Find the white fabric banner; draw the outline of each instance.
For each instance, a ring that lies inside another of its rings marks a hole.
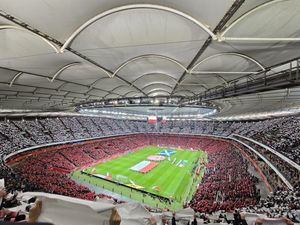
[[[0,191],[4,189],[5,189],[5,180],[4,179],[0,179]],[[3,198],[0,198],[0,206],[1,206]]]
[[[121,224],[119,225],[150,225],[152,216],[147,209],[144,208],[141,204],[137,203],[124,203],[126,204],[121,204],[116,206],[116,208],[121,218]]]
[[[84,224],[89,225],[109,225],[112,211],[115,207],[113,204],[109,203],[99,202],[95,202],[84,200],[63,196],[43,193],[28,192],[23,194],[24,200],[29,199],[34,196],[35,196],[42,200],[42,212],[39,217],[38,222],[47,222],[52,223],[56,225],[80,225]]]

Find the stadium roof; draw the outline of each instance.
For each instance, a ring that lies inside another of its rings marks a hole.
[[[275,72],[274,65],[299,57],[300,27],[300,0],[176,0],[146,0],[142,1],[130,0],[46,0],[42,1],[30,0],[23,1],[13,0],[0,0],[0,108],[19,109],[60,110],[71,110],[73,105],[88,102],[109,99],[154,96],[172,96],[193,97],[215,87],[226,87],[231,84],[231,80],[247,76],[248,80],[258,74]],[[290,93],[297,95],[298,90],[283,89],[264,93],[214,100],[212,101],[222,107],[223,115],[246,111],[254,104],[258,112],[264,109],[273,110],[274,103],[283,103],[274,109],[287,106],[286,99],[290,105]],[[293,99],[291,104],[296,105]]]

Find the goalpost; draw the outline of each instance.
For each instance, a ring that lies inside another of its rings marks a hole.
[[[129,178],[127,176],[119,175],[120,174],[116,175],[116,181],[123,184],[128,184],[129,182]]]

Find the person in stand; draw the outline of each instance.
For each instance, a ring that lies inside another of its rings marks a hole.
[[[192,222],[191,225],[197,225],[196,213],[195,215],[194,213],[194,217]]]
[[[257,203],[259,202],[261,198],[260,189],[257,189],[256,197]]]
[[[176,214],[177,213],[173,212],[172,221],[171,225],[176,225],[176,219],[175,218]]]
[[[233,215],[234,217],[233,225],[240,225],[241,223],[241,216],[238,210],[235,210]]]

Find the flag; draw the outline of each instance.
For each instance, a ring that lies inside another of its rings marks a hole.
[[[93,168],[90,173],[91,174],[93,174],[97,172],[95,168]]]
[[[129,180],[131,184],[135,185],[135,183],[131,180]]]
[[[152,189],[158,191],[160,191],[160,186],[156,185],[157,186],[153,186]]]
[[[109,180],[113,179],[112,178],[112,175],[108,174],[110,173],[108,171],[105,178]]]
[[[126,186],[131,187],[137,189],[144,189],[144,187],[139,185],[130,183],[131,184],[126,184]]]
[[[157,121],[157,117],[155,116],[149,116],[148,119],[148,123],[156,123]]]

